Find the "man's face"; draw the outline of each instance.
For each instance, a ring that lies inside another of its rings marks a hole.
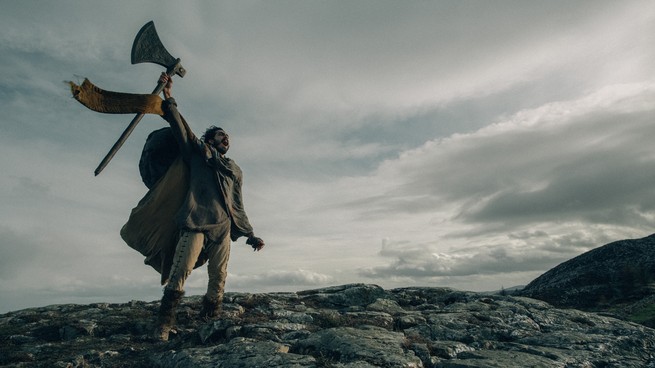
[[[222,130],[218,130],[215,134],[212,145],[222,154],[226,154],[229,149],[230,144],[229,141],[229,136],[226,132]]]

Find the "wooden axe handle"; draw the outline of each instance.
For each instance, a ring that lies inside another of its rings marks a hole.
[[[121,147],[140,121],[144,115],[143,113],[140,113],[135,116],[104,158],[103,159],[95,170],[94,173],[97,177],[107,165]],[[162,82],[158,82],[157,87],[153,90],[152,94],[159,95],[163,89],[166,84]],[[177,73],[177,67],[172,67],[165,73],[171,76]],[[179,66],[179,58],[177,64]]]

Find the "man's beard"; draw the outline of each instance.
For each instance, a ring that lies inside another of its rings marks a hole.
[[[221,145],[220,143],[216,145],[215,146],[216,150],[220,153],[222,154],[226,154],[229,149],[229,146],[227,146]]]

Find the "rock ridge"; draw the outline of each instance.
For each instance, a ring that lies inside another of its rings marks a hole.
[[[606,316],[572,309],[558,309],[544,302],[524,297],[485,294],[433,287],[411,287],[386,290],[371,284],[351,284],[305,291],[282,293],[226,293],[222,318],[209,322],[199,322],[200,296],[185,297],[179,309],[177,330],[168,342],[155,342],[149,338],[158,302],[137,301],[121,304],[60,305],[27,309],[0,315],[0,365],[4,367],[237,367],[435,367],[655,367],[655,329]]]
[[[562,308],[575,308],[589,311],[613,313],[623,319],[638,322],[655,328],[655,257],[655,234],[639,239],[629,239],[617,241],[598,247],[560,264],[535,279],[515,294],[546,301],[554,306]]]

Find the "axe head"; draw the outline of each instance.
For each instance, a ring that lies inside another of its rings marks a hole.
[[[134,40],[131,53],[131,63],[134,64],[148,62],[158,64],[166,68],[169,75],[177,74],[181,77],[185,76],[186,70],[180,65],[180,60],[173,57],[166,49],[161,42],[156,31],[153,21],[150,21],[141,28]]]

